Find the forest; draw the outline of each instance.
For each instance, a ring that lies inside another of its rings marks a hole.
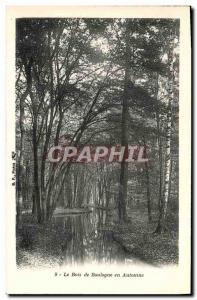
[[[178,133],[179,105],[179,19],[136,18],[132,19],[70,18],[22,18],[16,20],[16,158],[16,235],[17,265],[34,267],[47,265],[51,266],[69,263],[102,262],[140,263],[158,265],[178,263],[178,229],[179,207],[178,199],[179,143]],[[71,161],[53,163],[47,158],[51,147],[67,144],[82,148],[87,145],[96,146],[121,146],[136,145],[144,148],[145,162],[141,163],[136,159],[131,163],[124,161],[101,161],[89,163],[78,163]]]

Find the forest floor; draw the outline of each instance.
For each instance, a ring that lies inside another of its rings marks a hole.
[[[128,213],[128,224],[118,224],[114,226],[113,231],[113,236],[116,241],[121,244],[125,251],[135,257],[143,261],[157,266],[161,265],[172,264],[178,264],[178,217],[175,213],[168,214],[167,223],[167,229],[165,233],[159,234],[154,234],[157,224],[157,216],[153,213],[152,217],[153,221],[149,223],[148,221],[147,212],[143,215],[141,211],[133,211],[130,213]]]

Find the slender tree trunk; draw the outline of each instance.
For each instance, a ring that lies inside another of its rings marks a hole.
[[[165,164],[164,185],[164,189],[162,202],[160,208],[159,218],[158,225],[156,231],[158,233],[160,233],[165,230],[165,223],[167,208],[169,196],[170,184],[170,180],[171,160],[171,125],[172,127],[171,118],[171,114],[172,113],[168,112],[167,121],[167,125],[166,144],[166,155]]]
[[[39,180],[38,169],[38,153],[37,136],[37,117],[38,116],[34,115],[33,130],[33,146],[34,164],[34,194],[36,206],[36,210],[38,223],[41,223],[42,221],[42,216],[40,198]]]
[[[32,201],[32,215],[36,217],[37,215],[37,206],[36,205],[35,194],[33,190]]]
[[[51,203],[46,200],[45,182],[45,170],[46,160],[46,156],[48,149],[51,135],[54,117],[54,89],[53,62],[51,58],[51,32],[49,32],[48,35],[48,57],[49,61],[50,79],[50,114],[49,123],[46,134],[46,138],[44,144],[42,156],[41,167],[41,192],[40,190],[41,196],[42,211],[43,221],[47,221],[48,216],[47,215],[47,209],[48,211],[47,204]]]
[[[169,97],[167,114],[167,118],[166,139],[165,159],[164,174],[164,185],[162,201],[160,209],[159,216],[158,224],[156,229],[156,233],[160,233],[164,231],[166,226],[165,221],[166,217],[169,198],[170,186],[171,163],[171,145],[172,123],[172,112],[173,90],[173,81],[174,77],[173,58],[173,50],[170,44],[170,47],[168,57],[170,69],[169,72],[169,84],[168,93]]]
[[[150,188],[149,173],[148,165],[146,161],[145,163],[145,169],[146,179],[146,183],[147,199],[147,205],[148,217],[148,221],[150,222],[152,221],[151,208],[151,203]]]
[[[156,114],[157,130],[157,134],[158,152],[159,170],[159,183],[158,200],[158,206],[159,212],[161,208],[162,196],[162,184],[163,178],[162,174],[163,162],[162,145],[161,130],[161,124],[160,115],[159,104],[157,107]],[[158,89],[159,75],[157,72],[156,77],[156,89],[155,94],[156,100],[158,97]]]
[[[130,59],[129,32],[128,22],[127,20],[126,27],[126,36],[125,43],[126,41],[125,61],[125,68],[124,89],[122,105],[122,112],[121,133],[121,146],[125,146],[125,150],[128,146],[128,120],[129,116],[128,103],[128,89],[130,82]],[[126,214],[127,192],[128,170],[128,163],[126,163],[124,158],[121,163],[120,178],[120,186],[119,190],[118,207],[119,221],[126,221],[127,216]]]
[[[33,147],[34,169],[33,181],[34,183],[33,199],[34,199],[36,205],[36,209],[37,219],[38,223],[41,223],[42,219],[41,205],[40,200],[39,176],[38,169],[38,151],[37,130],[37,126],[38,118],[36,102],[36,97],[35,99],[34,94],[32,91],[32,73],[33,59],[30,59],[29,63],[25,64],[25,68],[27,84],[27,90],[31,99],[33,111],[33,135],[32,139]]]
[[[146,185],[147,201],[147,205],[148,217],[148,221],[150,222],[152,221],[151,206],[151,199],[150,188],[149,171],[149,167],[147,162],[145,162],[145,167],[144,171],[145,169]],[[146,140],[144,135],[143,140],[145,152],[145,156],[146,154]]]
[[[24,142],[24,133],[25,135],[24,126],[24,101],[28,94],[28,93],[27,89],[24,94],[21,96],[20,101],[20,118],[19,122],[20,128],[20,135],[21,133],[20,140],[20,149],[18,165],[18,174],[17,179],[18,177],[17,184],[17,219],[16,217],[17,223],[17,227],[20,226],[21,216],[21,211],[23,200],[24,191],[23,193],[24,185],[24,164],[23,160]]]
[[[166,154],[165,169],[165,173],[164,192],[164,202],[163,217],[165,220],[167,208],[169,196],[170,186],[171,160],[171,138],[172,124],[171,107],[169,107],[168,117],[167,126],[166,145]]]

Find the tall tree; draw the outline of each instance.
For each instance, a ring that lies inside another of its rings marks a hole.
[[[155,232],[158,233],[165,231],[166,227],[166,220],[167,210],[170,194],[170,187],[171,165],[172,164],[171,157],[171,151],[172,129],[172,111],[174,98],[175,84],[175,74],[176,70],[174,62],[175,62],[175,58],[174,53],[176,28],[175,26],[175,30],[173,29],[170,30],[170,37],[168,55],[168,64],[169,68],[168,75],[168,89],[167,87],[168,95],[168,103],[167,108],[166,127],[165,155],[164,178],[164,184],[162,201],[160,207],[158,224]]]
[[[129,108],[128,101],[130,89],[129,90],[131,78],[130,73],[131,65],[130,58],[131,60],[130,45],[130,31],[129,20],[126,20],[126,25],[125,23],[126,28],[125,33],[125,50],[124,79],[124,89],[122,102],[121,131],[121,146],[125,147],[126,150],[128,147],[128,128],[129,112]],[[124,158],[121,163],[120,178],[120,186],[118,203],[119,213],[119,220],[122,221],[126,221],[126,213],[127,193],[128,171],[128,163],[127,163]]]

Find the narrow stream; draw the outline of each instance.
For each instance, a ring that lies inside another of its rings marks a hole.
[[[109,221],[105,211],[96,209],[91,213],[86,214],[63,216],[58,216],[54,217],[54,223],[58,226],[59,230],[63,230],[67,236],[62,247],[62,264],[66,264],[85,263],[123,263],[129,259],[121,245],[116,242],[113,238],[113,234],[107,226]]]

